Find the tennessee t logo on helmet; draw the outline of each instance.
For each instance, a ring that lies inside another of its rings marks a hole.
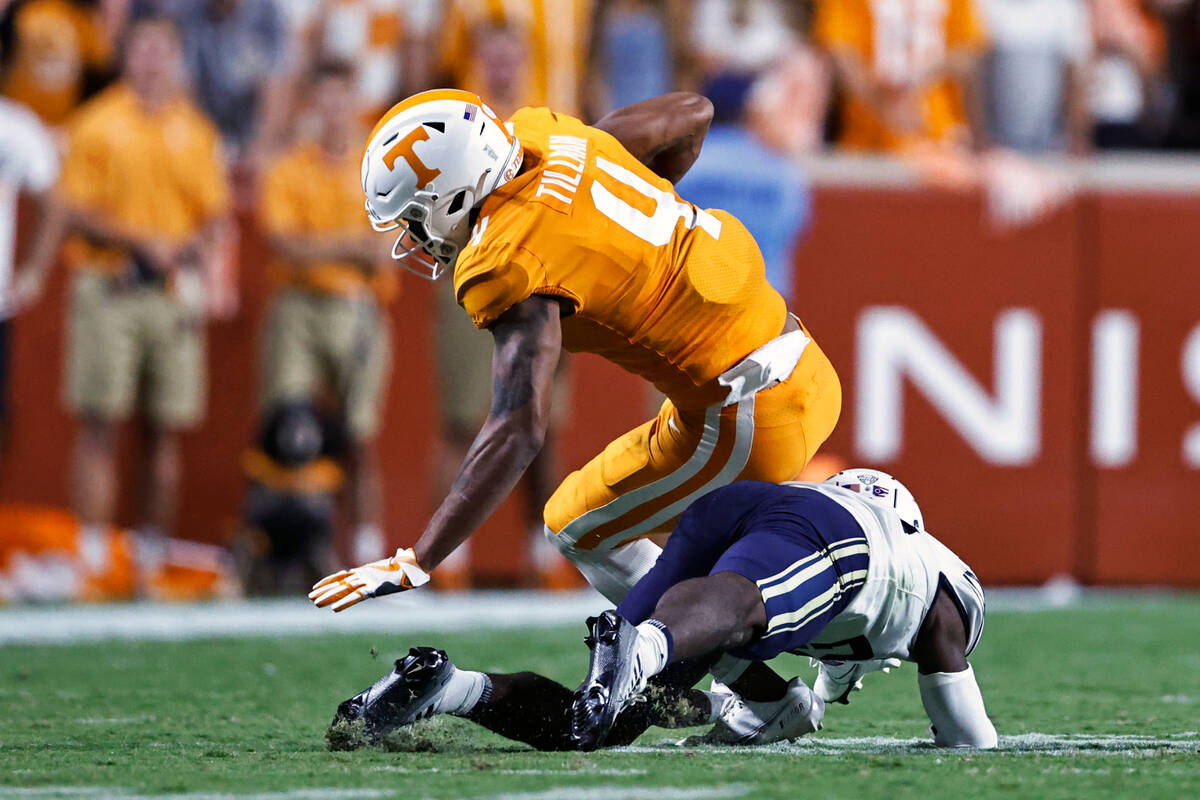
[[[380,231],[402,230],[393,247],[392,257],[423,277],[435,280],[455,264],[460,251],[469,244],[471,213],[493,190],[517,175],[522,161],[522,147],[476,94],[457,90],[433,90],[412,96],[389,110],[374,128],[364,153],[361,175],[367,210],[373,228]]]
[[[417,176],[417,186],[422,187],[426,186],[441,174],[441,170],[428,168],[413,149],[416,142],[429,140],[429,133],[423,125],[415,128],[389,149],[383,156],[383,163],[390,169],[394,170],[396,161],[400,158],[404,159]]]

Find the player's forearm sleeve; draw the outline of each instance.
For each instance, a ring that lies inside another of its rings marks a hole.
[[[987,715],[982,696],[972,669],[969,665],[965,671],[953,673],[918,674],[918,681],[922,702],[931,721],[934,741],[939,747],[960,748],[966,747],[988,749],[998,746],[998,738],[994,727]]]

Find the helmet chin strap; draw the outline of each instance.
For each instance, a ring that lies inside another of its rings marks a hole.
[[[514,172],[519,169],[523,159],[523,149],[518,138],[513,135],[510,150],[502,164],[502,168],[498,171],[495,179],[487,190],[486,194],[489,194],[497,188],[498,188],[503,177],[511,168]]]

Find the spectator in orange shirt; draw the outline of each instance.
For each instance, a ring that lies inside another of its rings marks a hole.
[[[974,88],[978,66],[986,40],[980,17],[971,0],[878,0],[818,0],[815,30],[817,41],[829,52],[844,95],[838,143],[845,148],[861,150],[898,151],[922,142],[970,143],[980,123]]]
[[[2,80],[2,93],[33,109],[46,124],[56,126],[62,124],[83,98],[89,79],[107,73],[112,53],[111,38],[102,20],[98,4],[71,0],[32,0],[16,5],[13,11],[14,40],[11,61]]]
[[[357,70],[357,94],[361,102],[360,119],[368,130],[391,105],[409,94],[424,88],[430,77],[429,59],[433,50],[431,40],[436,31],[439,0],[407,0],[403,3],[382,3],[377,0],[325,0],[309,11],[311,18],[303,22],[299,38],[305,42],[311,63],[342,61],[353,63]],[[300,17],[305,12],[293,6],[285,6],[290,14]]]
[[[312,402],[323,388],[332,396],[350,441],[347,450],[347,496],[351,537],[341,536],[335,543],[343,559],[368,562],[384,555],[384,538],[381,531],[382,501],[375,443],[390,366],[390,335],[386,307],[398,291],[397,277],[383,241],[372,231],[363,208],[360,178],[361,134],[357,122],[358,101],[355,70],[340,62],[317,65],[309,84],[314,138],[293,145],[267,167],[260,201],[259,218],[276,254],[275,272],[278,285],[264,335],[263,393],[264,411],[286,404]]]
[[[187,98],[182,83],[182,52],[178,29],[168,17],[148,16],[135,21],[128,30],[122,79],[82,107],[70,125],[70,145],[63,168],[62,189],[76,236],[68,245],[68,257],[75,267],[68,317],[66,396],[68,407],[79,420],[74,469],[74,505],[86,538],[100,539],[113,518],[117,476],[115,463],[117,426],[139,408],[146,415],[148,484],[142,542],[150,560],[173,528],[181,466],[177,433],[196,425],[204,415],[205,351],[201,268],[229,208],[228,188],[217,130]]]
[[[515,108],[525,106],[549,106],[557,112],[581,116],[584,74],[588,65],[593,13],[593,0],[448,0],[445,4],[440,50],[442,58],[441,69],[450,86],[484,94],[489,78],[477,46],[480,28],[491,25],[517,32],[521,38],[527,64],[521,84],[515,94]]]

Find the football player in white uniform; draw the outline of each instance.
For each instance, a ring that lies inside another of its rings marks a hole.
[[[796,679],[789,688],[814,727],[820,721],[826,700],[844,700],[864,673],[902,660],[917,662],[919,689],[936,745],[948,747],[994,748],[998,741],[967,657],[978,643],[984,620],[984,595],[968,565],[924,530],[922,513],[907,489],[892,477],[870,469],[845,470],[822,484],[739,482],[712,492],[690,507],[676,527],[661,557],[620,606],[591,621],[589,676],[575,693],[571,733],[583,750],[603,745],[618,714],[643,691],[646,681],[672,663],[718,652],[763,662],[785,652],[807,655],[822,662],[814,695]]]
[[[985,597],[969,567],[925,531],[919,506],[901,483],[881,472],[857,468],[840,473],[822,484],[738,482],[704,496],[684,513],[660,559],[617,609],[590,620],[591,671],[574,696],[563,686],[534,673],[492,674],[457,669],[441,650],[414,648],[389,675],[339,707],[337,721],[363,720],[376,736],[438,712],[463,716],[501,734],[546,749],[591,748],[630,742],[651,724],[675,727],[716,721],[709,742],[755,744],[798,737],[820,728],[827,701],[844,702],[866,673],[908,660],[917,662],[919,687],[936,745],[947,747],[993,748],[998,741],[967,658],[978,642],[983,626]],[[803,653],[821,662],[814,692],[797,677],[772,702],[752,703],[731,694],[688,689],[721,657],[728,681],[737,678],[736,665],[768,660],[784,652]],[[656,674],[655,702],[633,704]]]

